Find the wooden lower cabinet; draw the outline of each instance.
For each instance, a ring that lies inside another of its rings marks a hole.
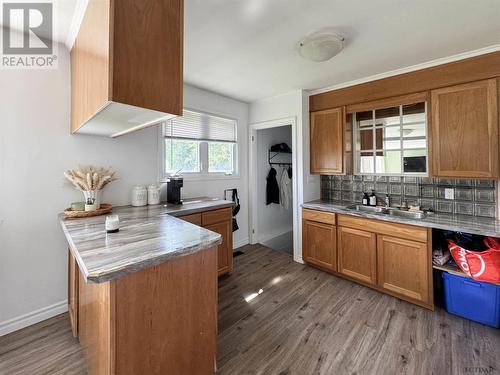
[[[224,208],[220,209],[202,212],[202,226],[207,229],[213,231],[222,235],[222,242],[218,247],[218,260],[217,267],[219,276],[230,273],[232,272],[233,264],[233,251],[232,228],[232,208]]]
[[[217,233],[222,234],[222,243],[218,248],[218,263],[217,267],[219,276],[230,273],[232,272],[233,262],[233,251],[232,228],[232,212],[231,207],[203,212],[178,217],[179,218]]]
[[[302,257],[305,262],[339,276],[344,277],[375,289],[430,309],[434,309],[433,294],[431,249],[432,231],[418,226],[388,222],[381,220],[361,218],[349,215],[337,215],[320,211],[303,209],[303,235]]]
[[[210,248],[135,272],[101,284],[87,283],[80,274],[79,287],[80,342],[86,358],[88,373],[92,375],[175,374],[213,374],[216,368],[217,322],[217,248]]]
[[[386,290],[404,297],[427,304],[430,303],[430,279],[431,266],[426,243],[417,242],[385,235],[378,235],[377,242],[378,266],[378,286]]]
[[[68,248],[68,310],[72,331],[74,337],[78,337],[78,309],[79,301],[78,303],[79,294],[78,290],[79,284],[79,269],[75,259],[72,254]]]
[[[334,225],[324,223],[310,220],[303,220],[303,241],[302,256],[304,261],[318,266],[325,269],[333,271],[337,271],[337,252],[336,229]]]
[[[218,247],[218,262],[217,267],[219,276],[225,274],[232,272],[232,222],[227,220],[222,222],[205,226],[204,228],[222,235],[222,243]]]
[[[377,281],[377,257],[376,234],[361,230],[343,227],[338,227],[338,272],[349,277],[365,283],[375,285]]]
[[[202,226],[202,220],[201,213],[197,213],[195,214],[187,215],[180,217],[179,218],[183,220],[199,226]]]

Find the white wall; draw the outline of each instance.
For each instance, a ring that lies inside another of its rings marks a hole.
[[[301,213],[300,204],[320,197],[320,176],[310,175],[309,160],[309,101],[308,94],[303,90],[297,90],[289,93],[257,101],[250,104],[249,119],[249,123],[253,124],[291,117],[296,118],[296,130],[298,166],[296,173],[298,181],[297,197],[298,209],[294,214],[294,232],[298,233],[297,241],[298,245],[294,252],[294,260],[302,262],[301,251],[302,236],[301,221]]]
[[[63,181],[63,171],[79,164],[90,163],[113,167],[121,178],[105,188],[102,200],[117,205],[128,204],[131,186],[158,181],[158,131],[155,127],[115,139],[69,134],[70,100],[70,78],[69,53],[63,46],[59,46],[58,70],[0,70],[0,113],[2,117],[0,136],[0,228],[0,335],[65,311],[67,294],[67,253],[65,240],[56,216],[73,201],[82,200],[80,194]],[[239,215],[241,229],[235,233],[235,244],[242,243],[248,238],[247,186],[247,104],[232,100],[186,86],[185,95],[186,106],[216,113],[231,115],[239,119],[240,158],[241,178],[235,180],[186,183],[183,196],[211,195],[222,197],[223,188],[236,186],[241,189],[242,209]]]
[[[266,205],[266,191],[267,181],[266,179],[270,169],[268,161],[268,151],[272,145],[280,143],[285,143],[292,147],[292,126],[282,126],[280,127],[257,130],[257,153],[256,157],[257,161],[257,200],[256,204],[257,208],[257,232],[259,237],[258,241],[264,243],[293,229],[293,216],[292,201],[289,209],[285,209],[279,204]],[[276,155],[276,161],[291,161],[291,155]],[[274,165],[274,167],[278,173],[277,178],[279,184],[283,168]]]
[[[211,196],[223,198],[225,189],[230,188],[237,188],[240,199],[241,209],[237,216],[239,230],[233,232],[233,240],[235,248],[248,243],[248,133],[248,104],[203,90],[192,86],[184,85],[184,107],[236,119],[238,123],[238,130],[237,134],[238,144],[238,159],[239,177],[233,178],[196,181],[185,180],[182,191],[183,197]]]

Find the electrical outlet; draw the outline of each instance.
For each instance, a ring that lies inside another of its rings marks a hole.
[[[454,189],[452,188],[445,188],[445,199],[453,200],[454,198]]]

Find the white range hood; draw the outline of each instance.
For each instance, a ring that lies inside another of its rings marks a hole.
[[[108,102],[105,106],[79,128],[74,132],[77,134],[83,134],[105,136],[114,138],[151,126],[155,125],[177,116],[175,115],[125,104],[113,102]]]

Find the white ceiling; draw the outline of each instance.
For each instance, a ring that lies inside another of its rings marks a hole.
[[[500,0],[254,0],[185,0],[185,81],[190,84],[248,102],[298,89],[310,90],[343,83],[465,52],[500,44]],[[309,62],[301,58],[296,51],[296,45],[307,33],[322,28],[330,28],[343,35],[347,41],[344,50],[330,61],[322,63]],[[88,0],[54,0],[56,25],[54,39],[68,45],[72,43]]]
[[[185,82],[246,101],[250,101],[283,93],[296,89],[314,89],[346,82],[456,54],[500,43],[500,0],[495,0],[319,0],[185,0]],[[346,48],[330,61],[323,63],[313,63],[302,59],[295,49],[296,43],[309,32],[324,27],[333,28],[346,38]]]

